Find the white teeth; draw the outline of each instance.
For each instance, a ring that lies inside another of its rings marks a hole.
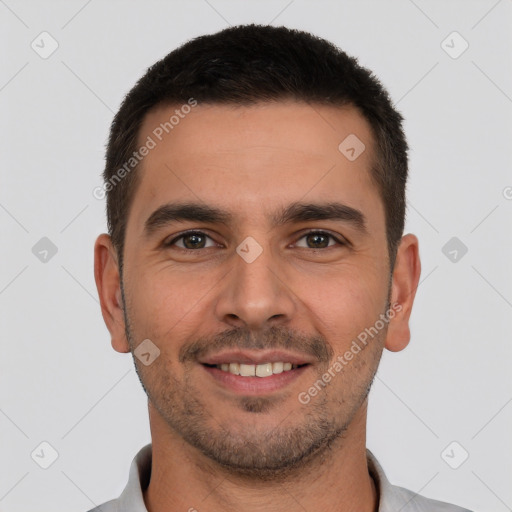
[[[274,374],[278,374],[283,372],[283,369],[284,363],[280,362],[274,362],[272,366],[273,368],[273,372]]]
[[[238,363],[224,363],[216,366],[221,370],[235,375],[239,375],[245,377],[255,376],[263,378],[268,377],[274,374],[279,374],[285,371],[290,371],[290,370],[298,367],[298,365],[290,363],[277,362],[271,363],[270,362],[257,365]]]
[[[267,363],[265,364],[260,364],[256,366],[256,375],[259,377],[266,377],[272,375],[273,373],[272,363]]]
[[[240,375],[245,377],[250,376],[255,376],[256,374],[256,367],[255,365],[245,364],[240,364]]]

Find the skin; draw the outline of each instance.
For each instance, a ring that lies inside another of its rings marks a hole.
[[[104,318],[116,352],[132,352],[144,339],[151,339],[161,353],[148,367],[133,357],[148,399],[153,452],[151,481],[143,496],[149,512],[192,509],[214,511],[292,510],[301,507],[309,511],[377,511],[377,491],[368,471],[366,456],[367,395],[384,349],[400,352],[410,341],[409,320],[421,270],[417,237],[409,233],[401,239],[391,283],[382,199],[369,177],[374,143],[368,122],[354,109],[302,104],[290,101],[242,107],[199,104],[142,160],[141,179],[128,215],[122,281],[117,256],[108,234],[99,235],[95,247],[95,276]],[[234,346],[248,349],[283,347],[288,336],[292,347],[313,360],[300,376],[283,388],[258,397],[237,395],[221,387],[194,357],[191,346],[202,354]],[[362,211],[366,217],[367,233],[360,233],[353,224],[337,220],[315,220],[275,227],[267,215],[295,201],[312,202],[337,201]],[[229,225],[187,221],[165,225],[147,237],[144,233],[144,221],[160,206],[177,200],[204,203],[231,211],[234,220]],[[387,311],[388,299],[402,307],[389,322],[307,405],[297,399],[299,393],[308,390],[350,347],[353,340]],[[138,138],[142,141],[171,116],[177,106],[162,106],[147,114]],[[365,143],[366,150],[352,163],[337,148],[350,133]],[[235,250],[250,235],[263,248],[259,258],[248,264]],[[199,230],[211,238],[179,239],[174,246],[162,246],[186,230]],[[349,243],[339,244],[333,239],[304,236],[311,229],[326,231]],[[180,362],[180,352],[190,356]],[[182,247],[192,247],[188,256]]]

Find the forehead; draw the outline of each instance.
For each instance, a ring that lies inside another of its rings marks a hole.
[[[152,211],[166,203],[185,200],[208,204],[234,212],[240,220],[254,219],[273,211],[277,205],[283,207],[294,201],[317,202],[338,201],[362,210],[368,209],[372,203],[379,205],[374,215],[383,214],[378,193],[370,179],[369,171],[374,160],[374,143],[369,123],[354,109],[291,102],[263,103],[250,106],[200,105],[180,112],[180,105],[160,106],[146,116],[139,134],[139,146],[151,139],[153,147],[143,159],[137,170],[141,175],[130,213],[130,217],[139,229]]]

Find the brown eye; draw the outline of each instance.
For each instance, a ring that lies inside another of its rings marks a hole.
[[[306,239],[307,246],[304,248],[315,249],[322,249],[330,247],[337,244],[344,245],[344,243],[340,240],[329,233],[324,231],[310,231],[301,237],[300,239]],[[329,244],[329,239],[333,240],[337,243],[333,244]]]
[[[209,236],[202,232],[196,231],[184,233],[164,245],[168,246],[168,247],[176,245],[179,248],[186,250],[192,250],[208,248],[205,245],[207,239],[211,239]],[[181,242],[181,246],[178,242]]]

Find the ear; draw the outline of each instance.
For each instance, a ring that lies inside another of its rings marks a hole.
[[[111,335],[111,339],[112,347],[117,351],[123,353],[130,352],[129,344],[126,338],[121,289],[120,284],[120,276],[117,255],[112,243],[110,236],[106,234],[101,234],[96,241],[94,249],[94,272],[96,284],[99,296],[102,314],[106,325]]]
[[[421,272],[421,265],[419,255],[419,243],[417,237],[412,234],[408,234],[402,237],[397,253],[392,279],[391,303],[390,307],[395,313],[388,325],[385,346],[389,351],[396,352],[403,350],[408,344],[410,340],[409,320]]]

